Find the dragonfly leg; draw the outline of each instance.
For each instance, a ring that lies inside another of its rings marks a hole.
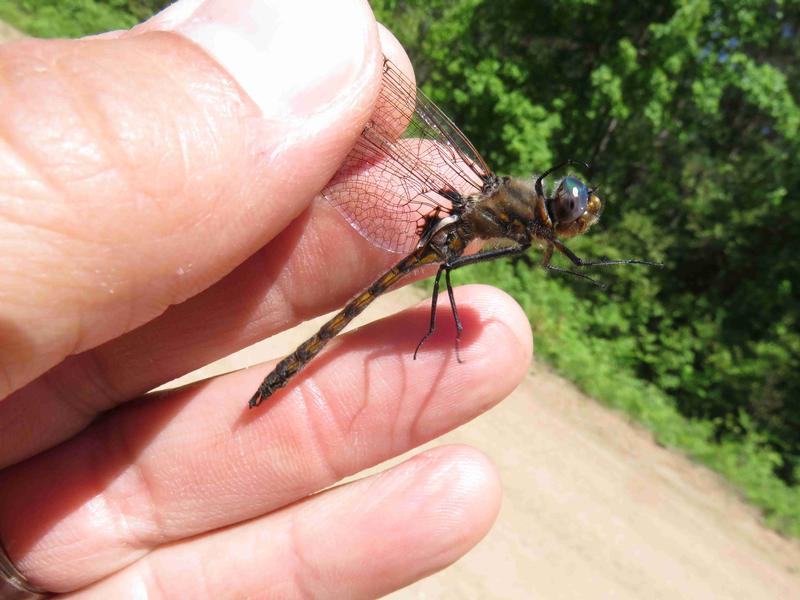
[[[414,352],[413,359],[416,360],[418,352],[422,346],[432,334],[435,329],[436,315],[436,311],[439,291],[439,287],[441,275],[446,266],[442,264],[437,271],[435,278],[432,295],[431,306],[429,329],[419,342]],[[448,272],[447,279],[449,288],[449,270]]]
[[[463,326],[458,315],[449,272],[460,267],[507,256],[524,253],[529,248],[530,244],[491,250],[473,255],[458,257],[440,265],[435,278],[431,306],[430,326],[428,331],[420,341],[414,353],[415,360],[419,350],[424,343],[431,336],[435,329],[436,310],[441,274],[445,272],[445,279],[452,312],[456,325],[456,354],[458,362],[464,362],[460,359],[459,346]]]
[[[450,270],[477,263],[493,260],[507,256],[522,254],[530,248],[531,244],[527,243],[521,245],[494,249],[467,256],[461,256],[454,259],[443,265]]]
[[[455,349],[457,361],[462,364],[462,362],[459,351],[461,335],[463,328],[462,324],[459,318],[450,276],[451,269],[445,266],[445,275],[446,285],[452,313],[455,322],[456,328]]]
[[[601,288],[606,289],[606,285],[585,274],[557,267],[551,264],[551,261],[554,249],[554,243],[549,243],[545,250],[542,262],[542,266],[549,271],[570,275],[584,279]]]
[[[548,271],[574,276],[588,281],[592,284],[602,289],[607,289],[608,285],[597,280],[585,274],[579,272],[561,268],[549,264],[544,266]]]
[[[602,260],[587,261],[580,258],[561,242],[558,240],[552,240],[555,247],[571,261],[574,265],[581,267],[603,266],[629,264],[640,264],[644,265],[662,267],[663,264],[652,261],[640,259]]]
[[[463,326],[459,317],[450,276],[451,271],[459,267],[504,257],[523,253],[529,248],[530,244],[505,248],[495,249],[473,255],[458,257],[442,264],[437,272],[434,288],[434,298],[432,302],[431,327],[418,346],[417,350],[432,333],[434,329],[435,319],[436,296],[438,292],[441,273],[445,271],[445,280],[452,313],[456,326],[456,339],[455,343],[456,357],[459,363],[463,362],[460,357],[460,343]]]
[[[438,269],[434,284],[431,305],[430,324],[428,330],[418,344],[413,355],[415,360],[421,347],[433,333],[435,330],[436,316],[436,312],[441,274],[444,272],[447,291],[452,313],[456,327],[456,334],[455,347],[457,362],[462,363],[460,356],[460,343],[463,326],[459,317],[452,286],[450,274],[451,268],[446,264],[442,264]]]

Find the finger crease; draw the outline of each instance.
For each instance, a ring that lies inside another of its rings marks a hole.
[[[141,515],[137,515],[135,520],[123,507],[127,502],[117,501],[113,502],[128,538],[122,540],[132,548],[149,550],[168,539],[165,525],[157,508],[158,504],[156,498],[155,487],[148,476],[147,471],[138,460],[141,448],[131,443],[127,429],[124,425],[108,426],[108,443],[105,447],[117,447],[120,458],[118,463],[130,465],[128,469],[134,481],[133,485],[134,493],[130,495],[136,498],[135,507],[137,512],[141,511]],[[123,421],[114,419],[117,424]]]
[[[114,173],[121,177],[129,190],[136,190],[131,180],[130,162],[119,144],[119,137],[114,134],[115,130],[112,126],[108,116],[98,103],[96,98],[91,94],[81,93],[82,85],[62,85],[70,93],[65,93],[64,97],[72,106],[76,115],[100,152],[101,161],[105,159],[105,165],[119,165],[113,169]],[[62,84],[66,83],[67,76],[57,62],[53,66],[53,76]]]
[[[308,425],[307,430],[311,433],[309,437],[315,453],[318,457],[318,461],[327,473],[328,484],[336,482],[343,478],[345,474],[341,474],[329,457],[330,453],[326,451],[325,434],[319,420],[314,418],[313,411],[309,408],[318,406],[321,413],[330,415],[332,411],[329,406],[324,400],[324,396],[310,378],[297,387],[302,403],[304,417]]]
[[[67,197],[66,190],[56,176],[51,176],[44,167],[43,161],[38,160],[33,149],[28,147],[26,140],[18,139],[8,127],[4,127],[0,121],[0,143],[7,147],[10,154],[16,158],[19,165],[25,169],[25,175],[29,181],[39,183],[45,186],[44,190],[39,189],[39,193],[46,192],[51,196]],[[8,188],[8,182],[4,182],[4,187]],[[17,176],[16,180],[22,180],[21,176]]]
[[[289,520],[289,543],[291,558],[295,566],[291,569],[296,590],[298,591],[300,596],[304,598],[314,598],[319,596],[313,593],[308,587],[308,583],[311,579],[313,570],[310,564],[305,559],[302,551],[303,543],[301,539],[300,530],[298,523],[298,514],[302,514],[302,510],[293,514]]]

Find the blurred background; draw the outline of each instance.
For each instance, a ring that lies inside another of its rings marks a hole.
[[[613,267],[593,274],[611,286],[605,291],[578,279],[554,276],[536,267],[536,256],[464,269],[457,278],[495,284],[512,293],[527,311],[534,329],[537,355],[591,396],[628,414],[651,430],[657,442],[680,450],[723,475],[782,533],[800,537],[800,276],[800,164],[800,88],[800,2],[740,0],[658,2],[429,0],[370,0],[374,12],[403,42],[415,66],[418,83],[457,123],[498,173],[530,177],[567,157],[591,162],[592,171],[578,174],[600,189],[607,206],[600,225],[570,245],[581,257],[644,258],[664,262],[665,268]],[[133,26],[169,2],[122,0],[0,0],[0,19],[32,36],[73,37]]]

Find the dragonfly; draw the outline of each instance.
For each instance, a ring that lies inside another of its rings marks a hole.
[[[363,237],[379,247],[405,256],[343,307],[314,334],[274,367],[248,402],[253,409],[283,387],[373,301],[411,273],[427,265],[439,264],[434,280],[429,327],[414,351],[414,358],[435,329],[440,282],[443,275],[456,330],[456,358],[462,330],[451,282],[451,271],[472,264],[525,253],[534,243],[544,247],[542,267],[587,278],[584,274],[550,265],[554,252],[562,253],[577,267],[635,264],[658,265],[651,261],[636,259],[584,261],[561,241],[584,233],[600,219],[604,204],[596,192],[572,174],[558,181],[551,195],[546,194],[543,181],[553,173],[570,164],[589,166],[569,159],[528,180],[497,176],[457,126],[386,57],[376,107],[343,165],[321,193]]]

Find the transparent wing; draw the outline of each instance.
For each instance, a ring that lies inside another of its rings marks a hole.
[[[481,192],[494,183],[495,177],[473,146],[445,114],[407,79],[391,61],[385,59],[381,86],[375,112],[339,171],[324,189],[323,194],[365,238],[382,248],[396,252],[408,252],[416,246],[426,218],[433,215],[443,216],[451,213],[464,196]]]

